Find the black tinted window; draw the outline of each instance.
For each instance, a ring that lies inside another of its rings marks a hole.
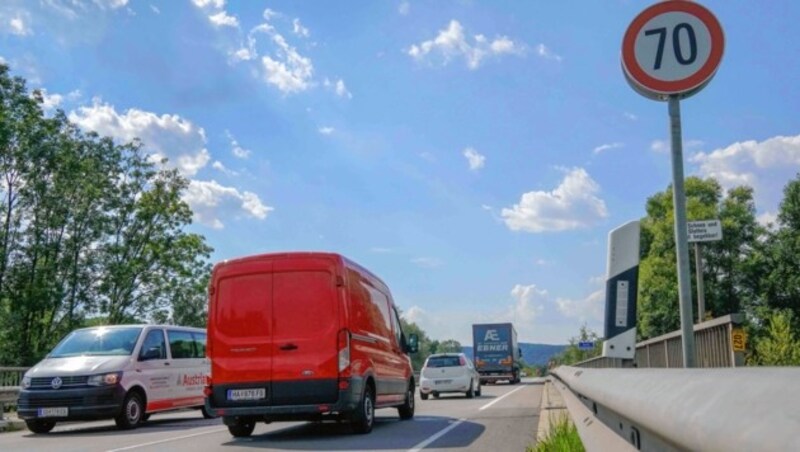
[[[433,357],[429,358],[426,367],[434,368],[445,367],[460,367],[460,361],[458,356],[442,356],[440,357]]]
[[[140,351],[140,358],[155,359],[166,359],[167,356],[166,351],[166,344],[162,330],[157,329],[155,330],[151,330],[147,335]]]

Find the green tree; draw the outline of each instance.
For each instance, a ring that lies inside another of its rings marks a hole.
[[[462,353],[462,346],[459,341],[453,339],[449,339],[443,341],[439,343],[437,349],[437,353]]]
[[[210,267],[207,261],[210,251],[203,237],[183,230],[191,223],[192,212],[180,197],[188,182],[174,170],[157,169],[138,141],[121,145],[92,133],[84,134],[60,112],[46,119],[41,108],[43,100],[39,92],[28,93],[23,79],[10,77],[7,67],[0,65],[0,364],[29,365],[36,361],[70,330],[91,322],[118,323],[162,318],[201,326],[205,319],[205,292]]]
[[[780,310],[775,312],[767,318],[768,325],[764,336],[758,339],[755,346],[756,360],[758,364],[769,366],[795,366],[800,365],[800,341],[797,340],[793,327],[794,314],[789,310]]]
[[[569,344],[564,350],[552,360],[558,365],[571,365],[602,354],[602,344],[597,333],[592,330],[584,323],[580,328],[578,335],[570,338]],[[581,350],[578,343],[592,341],[594,345],[591,350]]]
[[[719,218],[722,224],[723,240],[715,242],[707,242],[701,245],[702,249],[706,308],[709,313],[718,316],[749,309],[757,289],[757,276],[749,258],[767,232],[756,222],[752,188],[746,187],[735,187],[724,195],[720,185],[713,179],[704,179],[689,177],[685,182],[687,205],[687,216],[689,220],[703,220]],[[648,338],[676,330],[680,327],[678,286],[674,233],[674,214],[672,202],[672,190],[669,186],[665,191],[648,198],[646,206],[647,215],[642,220],[642,238],[638,302],[639,331],[641,338]],[[692,299],[696,301],[695,261],[690,258],[692,285]]]

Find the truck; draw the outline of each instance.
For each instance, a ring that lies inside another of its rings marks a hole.
[[[472,324],[473,334],[473,359],[482,383],[493,383],[504,380],[512,384],[520,383],[521,365],[521,351],[518,345],[516,331],[512,323],[494,323],[492,324]]]

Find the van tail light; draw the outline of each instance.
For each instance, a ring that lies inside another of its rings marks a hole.
[[[350,367],[350,332],[346,329],[341,329],[338,334],[337,344],[338,352],[338,369],[339,373],[345,372]]]
[[[459,363],[461,367],[466,366],[466,360],[463,356],[459,356]]]

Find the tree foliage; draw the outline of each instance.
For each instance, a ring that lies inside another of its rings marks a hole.
[[[766,333],[757,343],[755,349],[756,362],[761,365],[774,366],[796,366],[800,365],[800,340],[798,340],[793,328],[794,314],[789,310],[779,310],[771,314],[767,320],[768,325],[766,329]]]
[[[602,343],[598,334],[592,330],[584,323],[580,328],[578,335],[570,338],[568,346],[558,355],[552,359],[554,365],[570,365],[598,356],[602,354]],[[580,342],[593,342],[593,348],[589,350],[582,350],[578,347]]]
[[[60,112],[49,118],[42,113],[42,96],[39,92],[28,93],[24,79],[10,77],[7,67],[0,65],[0,363],[7,365],[31,365],[68,332],[96,318],[111,324],[147,320],[179,321],[196,325],[204,325],[205,289],[209,268],[207,259],[211,251],[202,236],[185,232],[185,227],[191,223],[192,211],[180,198],[188,182],[176,172],[152,164],[139,141],[121,144],[93,133],[83,133]]]

